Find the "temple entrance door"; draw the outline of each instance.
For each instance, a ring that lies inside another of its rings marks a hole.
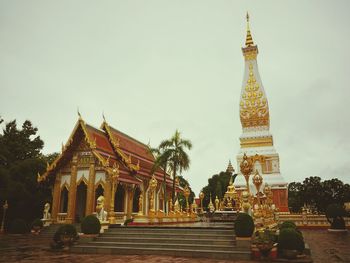
[[[116,212],[124,212],[125,195],[125,191],[121,184],[118,184],[118,186],[115,195],[115,202],[114,207]]]
[[[135,213],[139,212],[139,199],[141,192],[139,188],[137,187],[136,187],[133,197],[133,201],[132,212]]]
[[[79,223],[85,216],[86,201],[87,193],[87,186],[83,181],[78,185],[76,195],[76,205],[75,222]]]

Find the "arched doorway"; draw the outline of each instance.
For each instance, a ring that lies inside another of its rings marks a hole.
[[[97,188],[95,190],[95,198],[94,209],[96,209],[97,202],[97,198],[100,196],[104,196],[104,189],[102,185],[100,183]]]
[[[161,187],[158,193],[158,209],[164,211],[164,199],[163,188]]]
[[[75,222],[80,223],[83,218],[85,215],[86,204],[87,190],[87,185],[83,181],[78,185],[76,193],[76,204]]]
[[[141,192],[139,188],[137,186],[134,192],[133,198],[133,202],[132,211],[134,213],[139,212],[139,199]]]
[[[65,185],[61,191],[60,200],[60,210],[59,208],[60,213],[67,213],[68,207],[68,190],[66,186]]]
[[[115,194],[114,205],[114,210],[117,212],[124,212],[125,195],[125,191],[121,184],[118,184],[118,186]]]

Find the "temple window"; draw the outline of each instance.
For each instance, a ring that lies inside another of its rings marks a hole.
[[[63,187],[62,191],[61,189],[60,204],[60,212],[63,213],[67,213],[68,207],[68,189],[65,187]]]

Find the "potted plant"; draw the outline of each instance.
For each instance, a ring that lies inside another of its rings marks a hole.
[[[278,250],[281,255],[286,258],[291,259],[295,259],[300,253],[301,255],[305,248],[305,245],[303,237],[301,232],[296,229],[292,228],[282,228],[280,231],[278,238]]]
[[[237,246],[238,247],[246,248],[251,246],[251,238],[253,234],[255,228],[253,219],[249,214],[243,213],[239,213],[234,223],[234,227],[236,236]]]
[[[59,248],[59,249],[63,248],[67,248],[71,246],[78,238],[78,235],[75,226],[70,224],[66,224],[61,226],[60,227],[56,232],[53,239],[54,241],[53,245],[52,243],[52,248]]]
[[[31,233],[35,234],[39,234],[41,230],[43,227],[43,222],[39,219],[38,218],[34,220],[31,225]]]
[[[277,242],[276,244],[277,238],[276,232],[275,230],[267,229],[263,229],[255,232],[253,243],[257,249],[258,249],[259,253],[253,253],[253,257],[259,259],[261,258],[268,259],[266,258],[275,259],[277,258]],[[256,251],[258,250],[254,250],[252,251]],[[275,248],[274,250],[272,249]]]

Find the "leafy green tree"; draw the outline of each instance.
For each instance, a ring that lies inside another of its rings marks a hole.
[[[173,180],[172,199],[174,204],[176,198],[175,194],[175,181],[177,173],[182,173],[182,171],[189,169],[190,161],[188,154],[185,150],[188,149],[190,150],[192,148],[192,144],[190,140],[184,139],[182,138],[180,133],[177,129],[174,134],[169,140],[165,140],[161,142],[158,148],[164,149],[163,155],[167,158],[169,166],[173,174]]]
[[[6,224],[16,218],[21,218],[30,223],[34,218],[41,217],[43,206],[46,201],[50,201],[51,195],[51,189],[46,185],[39,187],[36,180],[38,172],[43,173],[47,166],[46,162],[51,158],[48,156],[44,156],[41,152],[44,144],[37,132],[37,128],[33,127],[32,123],[27,120],[23,123],[20,129],[17,126],[16,120],[7,123],[0,134],[0,201],[2,205],[5,200],[8,200],[9,207],[7,211]]]
[[[229,184],[230,178],[233,177],[233,182],[237,175],[232,175],[231,173],[222,171],[218,174],[213,175],[212,177],[208,179],[208,185],[204,187],[203,186],[202,192],[204,193],[203,206],[205,208],[207,208],[210,201],[210,196],[212,197],[212,201],[214,204],[216,196],[220,199],[222,199],[226,191]]]
[[[302,206],[305,204],[313,210],[313,212],[320,213],[324,213],[328,205],[335,203],[336,204],[343,205],[344,202],[350,202],[350,185],[344,183],[338,179],[326,180],[322,182],[320,177],[309,177],[304,180],[303,183],[295,182],[289,184],[288,191],[289,207],[292,212],[300,212]]]
[[[194,199],[195,195],[187,180],[182,176],[178,176],[177,178],[179,179],[179,184],[182,188],[186,188],[184,187],[188,186],[190,190],[190,194],[188,200],[189,198],[189,205],[192,204]],[[186,199],[182,192],[181,191],[178,195],[179,204],[181,205],[182,209],[186,209]]]
[[[151,170],[151,174],[152,174],[160,167],[162,168],[163,172],[163,185],[164,199],[164,203],[163,205],[165,213],[166,211],[167,196],[166,193],[166,182],[167,170],[171,152],[167,151],[166,150],[166,145],[162,142],[157,148],[153,148],[149,147],[149,151],[155,156],[155,161],[153,165]]]
[[[304,203],[303,190],[304,192],[303,184],[299,182],[293,182],[288,185],[288,203],[290,211],[296,213],[296,212],[300,212],[302,207],[303,207]]]

